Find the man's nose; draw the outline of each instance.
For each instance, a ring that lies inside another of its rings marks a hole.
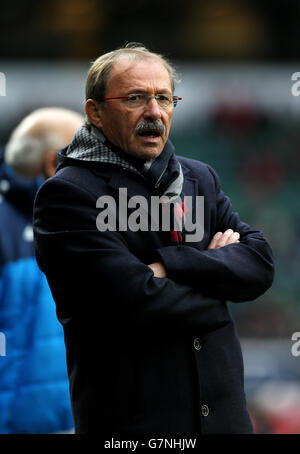
[[[155,120],[161,118],[161,111],[157,101],[154,97],[153,97],[149,99],[147,104],[145,108],[144,115],[145,118],[152,118]]]

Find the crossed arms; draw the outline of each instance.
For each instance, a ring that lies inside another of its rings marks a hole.
[[[273,265],[271,249],[260,232],[252,231],[248,225],[241,222],[236,214],[232,213],[228,200],[220,192],[217,199],[219,220],[218,231],[225,231],[219,238],[213,233],[207,250],[201,250],[187,245],[163,247],[157,250],[157,259],[162,265],[146,265],[131,252],[126,241],[120,232],[107,232],[101,233],[97,230],[95,221],[97,213],[95,206],[96,196],[71,181],[56,177],[44,183],[37,196],[34,212],[34,226],[36,255],[39,266],[46,275],[59,311],[67,305],[66,301],[72,301],[70,311],[78,316],[82,315],[82,301],[86,301],[86,310],[93,311],[92,303],[86,296],[87,289],[92,295],[99,295],[100,301],[110,302],[102,306],[106,320],[117,315],[121,318],[141,324],[169,322],[173,325],[194,326],[205,332],[227,323],[229,318],[225,300],[246,301],[257,297],[270,287],[273,277]],[[165,279],[156,279],[157,273],[166,273]],[[232,232],[239,232],[240,236],[239,242]]]
[[[207,249],[218,249],[227,245],[232,244],[239,242],[240,234],[237,232],[233,232],[233,229],[227,229],[224,233],[218,232],[214,235]],[[167,277],[167,272],[165,267],[162,262],[156,262],[148,265],[152,270],[154,274],[154,277],[161,278]]]

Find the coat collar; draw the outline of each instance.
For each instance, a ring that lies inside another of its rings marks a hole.
[[[115,190],[119,190],[121,188],[126,188],[128,198],[138,194],[147,198],[150,199],[152,195],[158,195],[153,192],[153,189],[145,178],[135,173],[129,171],[120,167],[114,166],[110,166],[107,169],[103,164],[102,168],[93,169],[93,174],[98,175],[107,180],[108,186]],[[195,178],[189,178],[190,170],[184,167],[183,166],[184,180],[183,192],[190,193],[194,193],[195,189]]]
[[[118,190],[123,187],[127,189],[128,198],[138,194],[150,198],[153,193],[153,189],[144,177],[121,166],[94,161],[88,161],[71,158],[66,155],[67,146],[65,148],[60,151],[58,155],[58,166],[55,172],[57,172],[64,167],[69,166],[76,166],[89,168],[95,175],[97,175],[106,180],[108,185],[113,189]],[[188,183],[190,170],[181,164],[184,177],[184,188]]]

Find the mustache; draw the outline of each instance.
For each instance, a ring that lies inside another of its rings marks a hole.
[[[154,121],[144,121],[137,124],[134,131],[135,135],[137,135],[143,132],[144,131],[157,131],[161,136],[165,135],[166,128],[165,127],[161,120],[158,120]]]

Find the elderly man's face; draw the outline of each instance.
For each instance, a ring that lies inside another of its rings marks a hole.
[[[99,112],[101,120],[100,127],[107,138],[125,152],[139,158],[148,160],[156,157],[161,153],[169,135],[173,112],[173,104],[166,108],[160,108],[155,98],[151,98],[144,106],[137,107],[131,107],[126,100],[121,99],[117,99],[106,101],[104,106],[99,108]],[[126,58],[122,58],[112,68],[110,74],[105,98],[123,96],[140,93],[147,93],[150,95],[163,94],[173,97],[170,78],[168,71],[160,61],[155,59],[148,59],[134,62]],[[139,133],[135,130],[138,124],[148,122],[155,122],[160,122],[163,126],[164,132],[156,132],[144,131]]]

